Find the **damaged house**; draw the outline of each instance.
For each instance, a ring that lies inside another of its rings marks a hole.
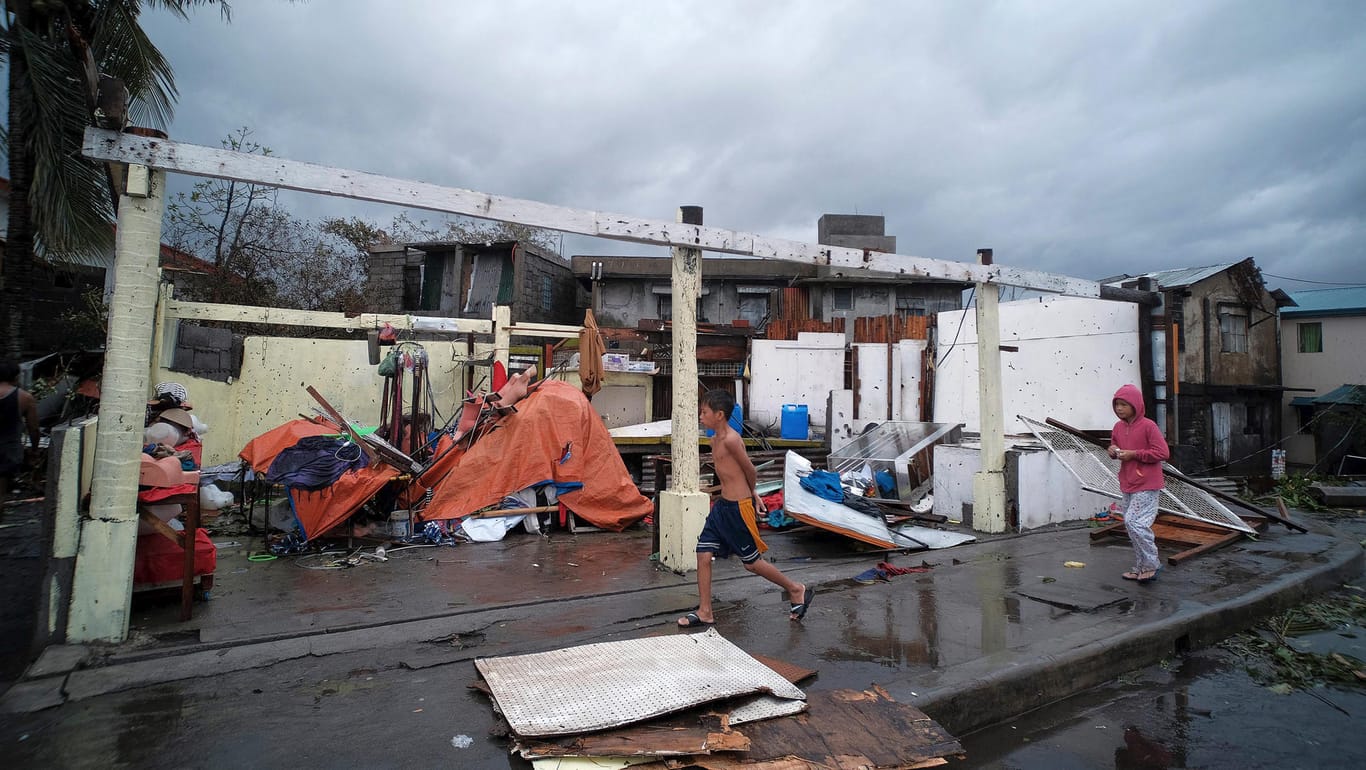
[[[1281,437],[1282,384],[1279,309],[1293,303],[1284,291],[1267,289],[1252,257],[1237,263],[1168,270],[1109,279],[1102,283],[1125,288],[1149,288],[1160,293],[1163,303],[1152,313],[1150,339],[1165,347],[1166,379],[1159,391],[1155,382],[1144,382],[1145,397],[1152,396],[1150,415],[1163,427],[1172,446],[1174,465],[1193,474],[1248,475],[1268,473],[1271,458],[1264,450]]]
[[[577,306],[576,290],[568,263],[556,253],[526,241],[510,241],[466,243],[443,241],[372,247],[370,251],[365,295],[373,310],[459,318],[488,318],[494,305],[508,305],[518,322],[553,323],[577,323],[583,317]]]
[[[1282,310],[1283,370],[1287,389],[1284,422],[1286,460],[1291,465],[1315,469],[1322,472],[1360,472],[1366,469],[1366,430],[1360,415],[1366,398],[1366,365],[1357,357],[1361,340],[1366,338],[1366,288],[1350,287],[1297,291],[1290,295],[1296,305]]]
[[[961,309],[965,283],[884,274],[861,274],[824,266],[755,259],[703,257],[701,294],[697,306],[699,372],[705,386],[729,389],[757,423],[776,426],[783,403],[809,404],[811,425],[825,425],[826,397],[831,389],[851,391],[850,414],[871,419],[920,419],[919,394],[906,395],[907,408],[881,384],[895,378],[897,390],[916,388],[930,317],[938,312]],[[667,346],[672,315],[671,263],[668,257],[575,256],[571,261],[573,276],[590,296],[590,307],[612,346],[654,358],[664,376],[654,377],[652,419],[668,419],[671,409]],[[825,214],[817,222],[821,244],[894,252],[897,239],[884,234],[883,216]],[[913,372],[902,387],[900,341],[920,341],[903,365]],[[788,375],[798,365],[806,376],[797,379]],[[843,352],[850,343],[858,353],[846,359]],[[802,337],[813,333],[834,336]]]

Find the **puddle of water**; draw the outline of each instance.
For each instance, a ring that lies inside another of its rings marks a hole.
[[[951,767],[1056,770],[1063,768],[1162,768],[1335,767],[1356,766],[1349,757],[1362,755],[1365,746],[1359,730],[1360,715],[1366,712],[1366,691],[1328,688],[1316,692],[1356,716],[1344,715],[1306,691],[1279,696],[1253,682],[1226,652],[1205,650],[1166,666],[1151,666],[1081,695],[962,738],[967,758],[951,762]]]

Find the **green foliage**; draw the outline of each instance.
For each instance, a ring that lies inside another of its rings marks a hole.
[[[96,348],[104,346],[107,337],[108,309],[101,289],[91,289],[82,293],[79,304],[65,311],[58,319],[59,326],[63,327],[65,339],[71,349]]]
[[[1328,482],[1330,478],[1319,474],[1289,474],[1276,481],[1274,489],[1268,494],[1258,498],[1256,503],[1273,504],[1276,497],[1280,497],[1288,507],[1304,510],[1323,511],[1327,509],[1316,500],[1310,492],[1312,484]]]
[[[229,4],[215,0],[67,0],[60,2],[6,3],[3,25],[3,53],[10,70],[9,93],[16,125],[8,125],[5,137],[7,157],[27,163],[29,174],[11,174],[29,180],[28,188],[19,192],[28,198],[33,229],[33,252],[56,262],[69,255],[102,253],[112,246],[113,197],[104,165],[85,160],[80,151],[85,127],[96,124],[94,96],[101,76],[118,79],[129,92],[128,115],[135,121],[161,128],[169,123],[177,94],[171,65],[141,29],[139,17],[145,6],[160,7],[184,17],[191,7],[217,4],[225,20],[230,17]],[[20,152],[10,143],[23,142]]]
[[[1356,588],[1345,591],[1298,607],[1265,620],[1250,631],[1237,634],[1221,642],[1219,646],[1240,658],[1248,674],[1256,681],[1278,692],[1287,693],[1295,689],[1310,689],[1321,683],[1359,687],[1366,686],[1366,665],[1352,657],[1338,653],[1322,654],[1297,650],[1288,642],[1289,638],[1318,631],[1360,629],[1366,626],[1366,600]]]

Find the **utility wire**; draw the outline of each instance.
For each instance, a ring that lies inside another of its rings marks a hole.
[[[1353,283],[1333,282],[1309,280],[1277,275],[1263,272],[1265,276],[1279,279],[1305,283],[1351,288],[1356,287],[1366,287],[1366,284],[1360,283]]]
[[[940,368],[956,344],[966,319],[966,315],[975,296],[975,285],[974,285],[967,300],[964,305],[963,312],[953,340],[948,348],[935,366],[936,370]]]

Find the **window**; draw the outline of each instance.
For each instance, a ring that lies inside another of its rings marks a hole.
[[[552,310],[553,300],[553,282],[551,276],[547,275],[542,275],[541,298],[541,305],[543,310],[548,311]]]
[[[769,294],[739,294],[739,300],[738,317],[749,322],[751,326],[758,326],[769,313]]]
[[[672,294],[656,294],[657,300],[657,320],[665,321],[669,321],[673,320],[672,309]],[[695,318],[698,323],[706,322],[702,309],[702,298],[699,297],[696,304],[696,311]]]
[[[830,293],[832,305],[832,310],[853,310],[852,289],[847,287],[829,289]]]
[[[1323,353],[1322,327],[1321,322],[1297,323],[1298,337],[1298,353]]]
[[[1219,326],[1223,353],[1246,353],[1248,349],[1248,313],[1245,307],[1230,305],[1219,305],[1218,310]]]
[[[915,297],[899,290],[895,302],[897,312],[904,316],[915,317],[919,317],[927,315],[926,301],[923,297]]]
[[[1260,405],[1256,404],[1244,404],[1245,416],[1243,430],[1244,435],[1250,435],[1261,436],[1265,434],[1265,423],[1263,411]]]
[[[1297,433],[1304,434],[1313,433],[1310,428],[1313,418],[1314,407],[1310,404],[1297,404],[1292,406],[1295,412],[1297,420]]]

